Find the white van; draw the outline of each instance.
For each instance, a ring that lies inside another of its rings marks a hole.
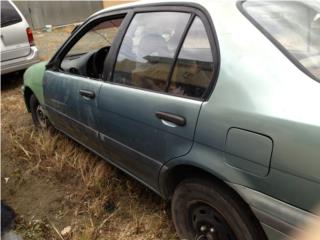
[[[3,74],[25,69],[35,63],[39,62],[39,58],[38,51],[34,43],[32,31],[24,17],[19,10],[12,1],[4,0],[1,3],[1,56],[0,54],[1,62],[1,75]]]

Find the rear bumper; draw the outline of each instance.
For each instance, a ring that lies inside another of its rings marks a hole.
[[[4,74],[13,72],[25,69],[34,64],[39,62],[40,61],[39,56],[39,51],[36,46],[32,46],[31,49],[30,54],[27,56],[15,59],[2,62],[1,63],[1,75]]]
[[[320,221],[320,216],[310,212],[300,209],[281,201],[264,194],[240,185],[236,184],[230,184],[243,198],[250,206],[256,216],[266,231],[269,239],[292,239],[292,233],[304,233],[306,228],[306,224],[315,224]],[[275,238],[276,235],[280,237]]]

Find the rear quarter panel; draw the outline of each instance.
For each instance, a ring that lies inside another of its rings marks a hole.
[[[302,209],[313,212],[315,206],[320,203],[320,113],[319,109],[320,97],[320,84],[301,71],[254,26],[239,11],[236,6],[236,2],[222,1],[212,1],[208,6],[216,30],[220,48],[221,62],[219,77],[209,100],[203,103],[198,122],[194,146],[189,154],[181,158],[173,160],[167,164],[173,166],[181,163],[196,165],[212,173],[225,181],[242,185],[258,191]],[[243,129],[265,135],[272,139],[274,145],[271,159],[270,168],[266,176],[258,176],[249,171],[232,166],[227,162],[226,141],[227,131],[233,127]]]

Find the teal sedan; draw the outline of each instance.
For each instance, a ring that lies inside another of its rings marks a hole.
[[[181,2],[173,1],[138,2],[102,10],[92,15],[74,31],[49,62],[40,63],[31,67],[25,72],[23,91],[26,104],[36,126],[44,128],[51,125],[141,182],[171,203],[173,221],[178,235],[182,239],[198,240],[211,239],[243,240],[288,239],[295,232],[304,232],[304,223],[320,220],[316,210],[320,198],[320,1],[188,1]]]

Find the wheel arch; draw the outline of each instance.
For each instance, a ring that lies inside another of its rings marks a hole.
[[[255,220],[259,227],[263,230],[260,222],[248,203],[238,191],[229,184],[222,177],[199,166],[195,164],[189,163],[185,163],[177,164],[170,168],[166,167],[166,166],[162,168],[159,178],[159,183],[161,195],[167,200],[171,200],[173,194],[176,187],[183,181],[189,178],[196,178],[205,180],[216,183],[223,187],[234,196],[247,211],[251,218]]]
[[[195,181],[200,180],[204,180],[204,183],[213,183],[209,185],[218,188],[223,188],[226,194],[229,194],[239,205],[250,221],[252,220],[252,224],[254,224],[254,230],[255,228],[262,238],[258,239],[267,239],[267,235],[260,221],[248,203],[234,187],[226,181],[225,181],[220,177],[198,166],[190,164],[180,164],[182,165],[177,165],[170,169],[167,169],[165,174],[168,175],[161,181],[166,181],[167,185],[167,199],[171,199],[175,188],[182,182],[189,179]]]
[[[247,208],[256,219],[256,217],[248,202],[246,200],[236,188],[234,188],[232,184],[229,184],[227,180],[221,175],[216,174],[214,171],[210,171],[204,167],[193,162],[178,162],[170,167],[165,165],[161,170],[159,179],[160,192],[163,198],[167,200],[171,200],[174,191],[180,182],[189,178],[196,178],[205,180],[213,182],[219,184],[233,194],[237,198],[241,201],[243,205],[247,207]]]
[[[164,166],[161,170],[159,180],[160,189],[161,193],[165,199],[171,199],[174,190],[180,182],[188,178],[199,178],[208,180],[218,182],[223,185],[236,191],[227,184],[221,177],[217,176],[213,173],[197,165],[194,165],[190,163],[180,163],[182,164],[177,164],[171,167]]]

